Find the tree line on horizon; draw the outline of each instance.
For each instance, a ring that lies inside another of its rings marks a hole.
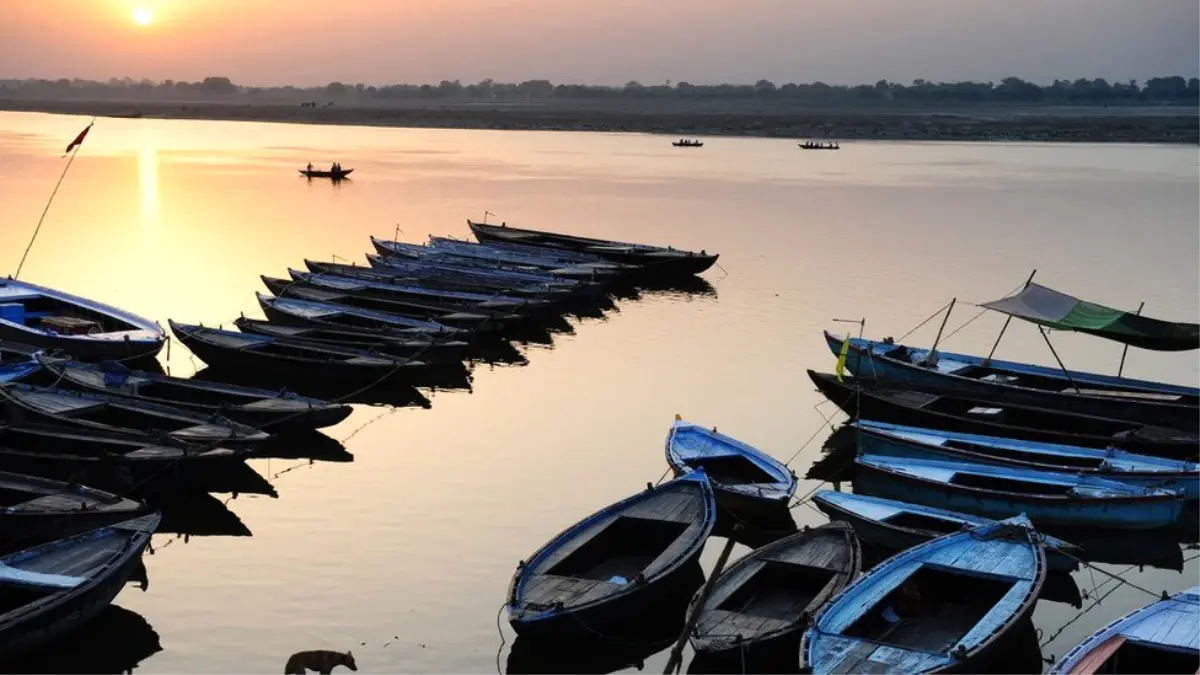
[[[1012,76],[996,82],[935,82],[918,79],[907,85],[882,79],[872,85],[832,85],[821,82],[776,84],[764,79],[752,84],[697,85],[683,82],[654,85],[631,81],[622,86],[555,84],[548,80],[529,80],[518,83],[500,83],[489,79],[473,84],[444,80],[437,84],[401,84],[381,86],[335,82],[316,87],[258,87],[237,85],[227,77],[213,76],[197,82],[139,80],[113,78],[106,82],[78,79],[0,80],[0,98],[73,98],[175,100],[248,98],[274,102],[319,101],[325,103],[406,100],[526,102],[530,101],[647,99],[685,101],[758,100],[820,105],[843,104],[905,104],[964,105],[994,103],[1057,105],[1200,105],[1200,79],[1177,76],[1154,77],[1144,81],[1110,82],[1102,78],[1060,80],[1044,86]]]

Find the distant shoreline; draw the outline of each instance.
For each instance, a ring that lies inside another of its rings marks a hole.
[[[1200,145],[1200,115],[1195,107],[980,107],[941,111],[754,108],[736,105],[696,108],[674,105],[653,106],[444,104],[354,105],[308,108],[283,103],[50,100],[0,98],[0,111],[35,112],[120,117],[428,128],[654,133],[678,137],[713,136],[853,140],[1077,142],[1098,143],[1162,143]]]

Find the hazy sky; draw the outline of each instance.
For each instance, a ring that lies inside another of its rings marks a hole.
[[[877,80],[994,80],[1011,75],[1046,83],[1056,78],[1101,77],[1119,81],[1171,74],[1200,75],[1200,7],[1196,0],[0,0],[0,78],[119,77],[189,80],[222,74],[241,84],[322,84],[333,81],[371,83],[546,79],[591,84],[621,84],[627,81],[752,82],[760,78],[781,82],[872,83]],[[137,26],[132,17],[138,8],[155,16],[149,25]]]

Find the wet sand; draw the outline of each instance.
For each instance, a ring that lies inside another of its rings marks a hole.
[[[662,133],[673,136],[750,136],[803,139],[807,138],[905,140],[1173,143],[1200,144],[1200,116],[1195,108],[1178,107],[1078,108],[1035,107],[1015,108],[970,108],[953,111],[793,109],[777,106],[757,107],[736,102],[693,105],[686,102],[646,103],[637,101],[605,102],[553,102],[544,104],[452,103],[413,101],[350,103],[304,109],[291,102],[248,102],[27,100],[0,98],[0,110],[107,116],[431,128]]]

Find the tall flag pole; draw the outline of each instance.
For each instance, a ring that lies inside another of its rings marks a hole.
[[[61,174],[43,211],[28,245],[23,254],[15,274],[13,275],[14,279],[18,278],[23,267],[25,261],[39,232],[46,215],[64,178],[88,133],[94,124],[94,119],[76,136],[66,148],[63,156],[71,155]]]

